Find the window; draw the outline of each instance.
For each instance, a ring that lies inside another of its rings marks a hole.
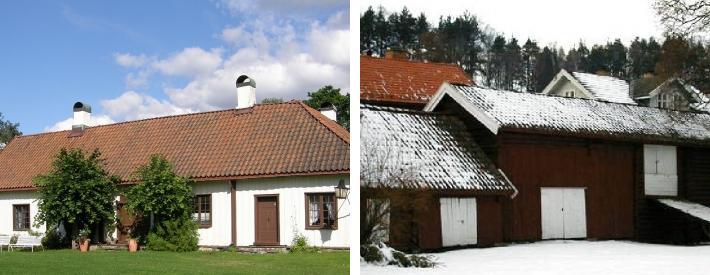
[[[29,204],[25,204],[21,205],[13,205],[13,231],[23,231],[30,230],[30,208]]]
[[[678,180],[677,171],[677,152],[676,147],[672,146],[656,145],[645,144],[644,147],[644,173],[645,195],[677,196],[677,184]]]
[[[575,96],[575,92],[573,91],[565,91],[564,94],[565,97],[569,97],[574,98]]]
[[[664,93],[663,93],[658,96],[658,108],[668,108],[669,106],[668,95]]]
[[[211,193],[206,195],[196,195],[194,202],[195,207],[193,215],[193,219],[197,222],[200,228],[207,228],[211,227]]]
[[[337,205],[335,197],[335,193],[312,193],[310,194],[306,194],[306,212],[307,214],[306,229],[317,229],[328,228],[337,229]]]

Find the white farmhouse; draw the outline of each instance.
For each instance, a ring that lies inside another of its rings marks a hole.
[[[33,177],[49,172],[54,155],[62,148],[80,148],[86,151],[100,150],[108,172],[121,178],[123,188],[130,186],[133,172],[140,166],[148,162],[151,155],[161,154],[174,164],[177,174],[194,179],[195,211],[193,215],[200,225],[198,245],[220,247],[234,245],[241,247],[284,247],[290,245],[296,233],[305,235],[311,244],[322,247],[335,248],[349,248],[350,198],[347,189],[349,185],[349,132],[319,112],[298,101],[275,104],[255,104],[256,82],[243,75],[237,82],[236,108],[224,110],[163,117],[88,127],[92,108],[80,102],[74,105],[74,125],[72,130],[21,136],[9,142],[0,155],[0,214],[0,235],[27,234],[29,230],[42,232],[45,226],[34,227],[38,196],[32,181]],[[126,242],[126,227],[131,220],[121,208],[126,199],[118,194],[116,203],[119,220],[114,233],[106,232],[107,242]]]
[[[547,95],[589,99],[615,103],[631,104],[635,105],[636,103],[631,97],[628,83],[624,80],[609,76],[604,75],[575,72],[570,73],[562,69],[544,89],[541,93]]]
[[[673,77],[663,82],[658,86],[646,95],[635,98],[640,105],[658,108],[685,111],[699,111],[706,112],[709,110],[708,105],[710,105],[710,98],[695,87],[677,77]]]

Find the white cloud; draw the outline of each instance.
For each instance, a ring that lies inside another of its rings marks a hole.
[[[114,56],[115,61],[120,65],[126,67],[140,67],[146,64],[149,60],[147,56],[143,54],[139,55],[134,55],[127,53],[115,53]]]
[[[280,25],[274,24],[267,28],[244,26],[225,28],[220,37],[237,48],[231,56],[226,57],[222,65],[215,71],[205,77],[195,78],[183,87],[170,87],[165,89],[172,102],[181,107],[202,110],[208,110],[233,107],[236,103],[236,89],[234,83],[238,75],[245,74],[256,80],[257,86],[257,96],[259,100],[268,97],[278,97],[286,100],[306,98],[307,93],[326,85],[333,85],[347,92],[349,85],[349,29],[342,22],[347,16],[343,12],[334,14],[325,24],[315,22],[308,25],[304,35],[299,35],[292,25],[285,23]],[[297,41],[301,37],[306,41]]]
[[[349,24],[347,11],[334,12],[329,18],[295,25],[293,20],[276,20],[266,17],[248,20],[242,25],[225,27],[216,37],[226,43],[225,48],[207,49],[196,47],[185,48],[174,54],[163,59],[142,55],[116,54],[118,64],[134,65],[134,71],[124,77],[128,90],[147,86],[148,78],[167,80],[162,83],[167,99],[161,100],[131,90],[116,98],[101,102],[106,114],[119,121],[191,112],[230,108],[236,106],[236,78],[244,73],[257,81],[257,100],[269,97],[283,98],[284,100],[305,99],[308,92],[314,91],[326,85],[332,85],[347,93],[349,89]],[[171,77],[177,77],[188,82],[172,81]]]
[[[188,113],[194,112],[193,110],[186,108],[180,108],[165,100],[158,100],[148,95],[142,94],[132,91],[127,91],[115,99],[103,100],[101,103],[105,113],[111,117],[116,118],[120,121],[133,120]]]
[[[217,2],[218,6],[226,8],[234,15],[242,15],[246,13],[252,12],[260,14],[267,13],[272,13],[284,16],[293,16],[297,14],[301,15],[305,13],[314,14],[312,13],[326,12],[338,9],[347,8],[349,5],[349,1],[337,0],[302,0],[298,1],[286,0],[262,0],[258,1],[248,0],[222,0]]]
[[[193,77],[204,75],[212,72],[220,66],[222,62],[221,54],[222,50],[218,49],[213,49],[209,51],[194,47],[192,48],[186,48],[180,52],[166,59],[153,63],[153,67],[165,75],[171,75]]]
[[[125,78],[124,81],[127,88],[130,89],[138,88],[147,86],[148,82],[148,77],[150,73],[150,72],[146,70],[142,70],[136,73],[128,73]]]
[[[44,129],[45,132],[51,132],[58,131],[71,130],[73,122],[73,118],[71,117],[64,120],[58,122],[51,126]],[[88,124],[90,126],[95,126],[115,123],[115,121],[108,116],[104,115],[99,115],[97,116],[92,116]]]

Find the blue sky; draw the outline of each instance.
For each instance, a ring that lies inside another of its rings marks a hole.
[[[70,128],[71,105],[77,100],[93,105],[92,123],[99,124],[174,114],[229,108],[236,104],[234,81],[239,74],[248,74],[257,80],[257,98],[280,97],[287,100],[305,98],[307,92],[329,84],[348,90],[349,79],[348,34],[348,2],[331,0],[282,1],[278,0],[254,1],[236,0],[216,1],[120,1],[109,5],[95,1],[55,2],[39,2],[13,1],[0,4],[0,107],[6,119],[21,123],[21,130],[26,134]]]

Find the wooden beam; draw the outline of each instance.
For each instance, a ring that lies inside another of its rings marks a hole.
[[[231,180],[230,183],[231,208],[231,239],[232,245],[237,246],[237,220],[236,216],[237,212],[236,195],[236,180]]]

